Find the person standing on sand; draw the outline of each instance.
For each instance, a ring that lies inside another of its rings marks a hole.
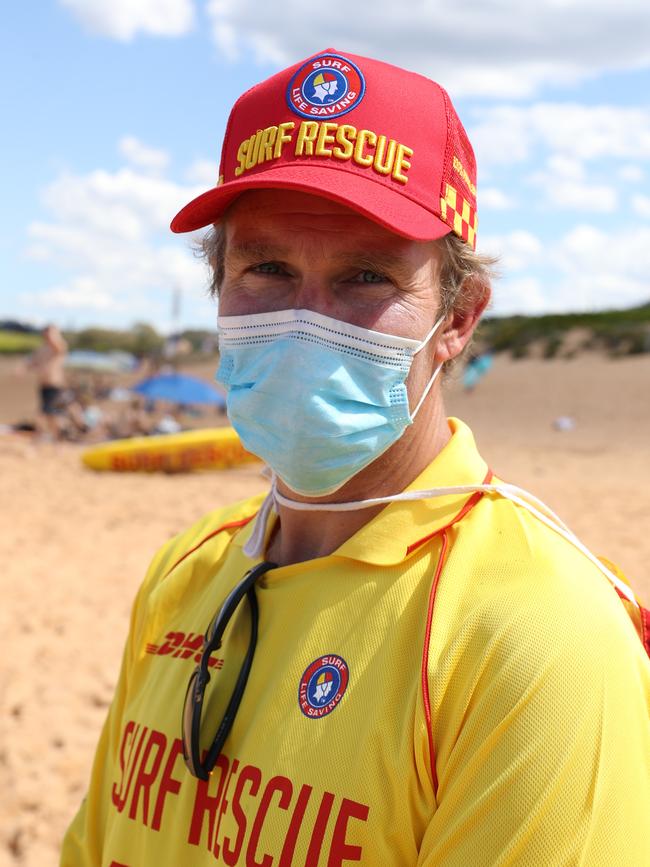
[[[58,327],[49,323],[42,331],[43,343],[32,355],[27,362],[28,366],[36,373],[39,391],[40,409],[38,424],[40,430],[57,439],[60,432],[58,417],[61,411],[61,402],[66,383],[64,365],[68,349],[67,343]]]
[[[379,61],[327,49],[271,77],[239,98],[228,121],[218,185],[187,205],[172,222],[173,231],[186,232],[213,225],[204,243],[219,298],[220,379],[227,391],[228,413],[246,448],[265,459],[273,476],[268,493],[214,512],[168,542],[155,557],[135,601],[117,689],[97,748],[89,791],[63,842],[62,866],[235,865],[478,867],[497,865],[635,867],[650,863],[650,617],[613,566],[600,562],[538,499],[496,477],[482,458],[465,423],[445,415],[440,372],[465,349],[490,296],[490,262],[476,253],[476,169],[473,151],[447,93],[433,81]]]

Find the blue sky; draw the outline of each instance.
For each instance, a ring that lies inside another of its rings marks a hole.
[[[43,0],[35,4],[14,4],[4,16],[0,50],[4,208],[0,213],[0,317],[78,327],[97,324],[125,327],[140,319],[169,330],[172,291],[182,291],[181,325],[212,327],[216,311],[206,297],[206,271],[191,253],[189,238],[171,236],[166,227],[178,207],[215,182],[221,138],[230,106],[243,90],[285,65],[327,46],[380,57],[430,75],[448,88],[474,144],[479,164],[479,248],[502,255],[502,277],[495,289],[494,313],[622,307],[650,300],[650,17],[646,0],[539,0],[467,0],[461,12],[439,2],[413,2],[407,18],[385,0],[353,6],[343,15],[285,0],[264,6],[246,0]]]

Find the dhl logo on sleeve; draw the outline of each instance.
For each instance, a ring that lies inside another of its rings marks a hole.
[[[359,166],[370,169],[382,176],[389,176],[398,183],[405,185],[408,181],[407,173],[411,165],[410,159],[413,155],[413,149],[388,137],[366,129],[358,129],[350,124],[340,124],[330,121],[303,120],[297,128],[295,122],[285,122],[259,130],[240,143],[237,153],[238,164],[234,171],[236,178],[261,164],[286,156],[286,150],[291,149],[293,156],[306,158],[319,157],[350,161]]]

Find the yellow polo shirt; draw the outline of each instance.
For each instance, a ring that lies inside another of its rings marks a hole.
[[[180,720],[187,683],[197,662],[204,631],[226,595],[254,563],[242,553],[262,497],[213,513],[161,548],[136,598],[118,686],[97,750],[88,795],[64,839],[62,866],[143,867],[147,865],[240,865],[326,867],[349,864],[475,867],[494,865],[637,867],[650,863],[650,664],[624,606],[605,577],[575,548],[518,505],[488,493],[391,504],[329,556],[272,570],[258,585],[259,637],[250,677],[234,726],[207,784],[188,774],[181,755]],[[202,724],[206,748],[214,734],[248,643],[249,614],[244,600],[213,659]],[[482,483],[488,472],[467,427],[451,419],[452,439],[410,489]]]

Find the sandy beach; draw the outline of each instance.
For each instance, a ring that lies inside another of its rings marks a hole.
[[[97,474],[84,469],[80,461],[81,446],[38,442],[16,435],[0,436],[0,472],[2,480],[0,551],[2,555],[0,626],[4,640],[0,674],[0,864],[40,867],[56,863],[61,836],[84,794],[94,748],[116,680],[131,602],[153,553],[163,542],[208,511],[266,488],[257,466],[221,472],[174,476]],[[463,393],[457,379],[446,386],[448,411],[471,424],[482,452],[497,474],[534,492],[553,508],[593,551],[615,560],[647,602],[650,597],[650,538],[647,515],[650,510],[650,356],[611,361],[593,354],[566,361],[512,360],[499,357],[492,371],[473,394]],[[11,364],[0,364],[0,422],[18,421],[34,412],[34,392],[30,378],[16,378]],[[569,415],[576,425],[572,431],[555,431],[552,420]],[[198,371],[209,377],[211,368]]]

